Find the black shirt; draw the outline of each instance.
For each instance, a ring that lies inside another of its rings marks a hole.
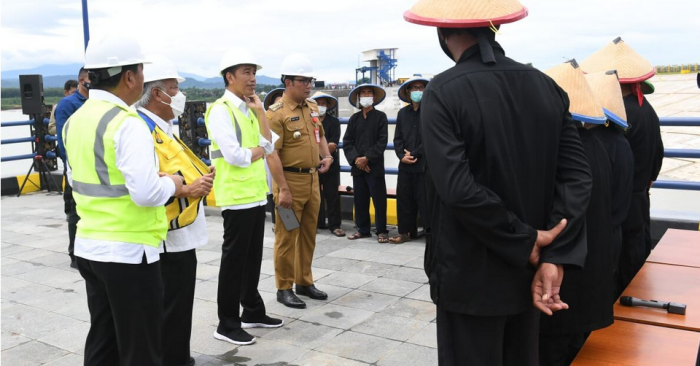
[[[464,52],[455,66],[436,76],[424,90],[421,111],[422,129],[422,140],[426,160],[426,189],[432,232],[426,255],[426,270],[429,275],[432,299],[447,311],[479,316],[496,316],[516,314],[532,308],[531,285],[534,271],[528,260],[537,236],[536,229],[550,229],[563,217],[568,218],[568,225],[555,241],[541,253],[541,262],[582,266],[585,261],[585,214],[590,196],[591,174],[581,143],[570,113],[568,96],[552,79],[535,69],[507,58],[499,45],[494,42],[494,55],[497,63],[493,65],[482,64],[479,45],[472,46]]]
[[[367,118],[365,119],[361,110],[350,117],[346,131],[343,138],[343,148],[346,159],[351,166],[351,173],[353,176],[362,174],[379,175],[384,175],[385,171],[384,166],[384,152],[387,146],[388,132],[388,123],[386,114],[373,108],[367,114]],[[369,162],[370,172],[366,173],[354,165],[355,158],[363,156],[367,157]]]
[[[660,171],[664,154],[664,148],[660,133],[659,119],[653,108],[644,97],[642,106],[640,106],[636,96],[631,94],[624,97],[624,101],[629,127],[626,133],[626,137],[634,154],[634,172],[633,191],[638,193],[645,192],[649,189],[649,183],[656,180]]]
[[[338,118],[329,114],[326,114],[322,122],[323,127],[324,131],[328,144],[332,143],[339,144],[340,136],[340,123]],[[327,173],[336,173],[340,171],[339,152],[337,148],[336,151],[332,154],[334,161]]]
[[[417,157],[416,164],[406,164],[402,162],[399,163],[399,169],[409,172],[423,172],[425,168],[425,161],[423,153],[423,148],[420,133],[420,109],[414,110],[413,105],[409,104],[398,111],[394,139],[394,147],[397,157],[401,160],[405,155],[404,149],[410,151],[412,156]]]

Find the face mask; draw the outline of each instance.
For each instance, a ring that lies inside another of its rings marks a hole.
[[[447,46],[445,39],[441,35],[439,27],[437,30],[438,34],[439,43],[441,48],[446,55],[452,60],[454,61],[452,54]]]
[[[423,91],[411,91],[410,95],[410,99],[414,102],[416,103],[420,103],[422,99]]]
[[[83,82],[82,86],[83,84],[83,88],[84,87],[88,90],[92,89],[91,88],[91,84],[86,82]]]
[[[360,105],[363,107],[368,107],[373,105],[374,101],[374,97],[360,97]]]
[[[159,89],[166,94],[171,98],[171,103],[169,104],[162,101],[160,102],[170,106],[172,110],[175,117],[180,116],[184,112],[186,101],[186,96],[179,91],[175,96],[171,96],[164,91],[165,90]]]
[[[324,116],[326,114],[327,108],[326,106],[318,106],[319,114],[320,116]]]

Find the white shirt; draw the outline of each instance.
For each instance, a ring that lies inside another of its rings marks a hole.
[[[194,222],[187,226],[174,230],[168,230],[167,237],[165,244],[159,248],[160,253],[169,252],[182,252],[194,249],[207,243],[208,239],[206,225],[204,210],[202,201],[200,201],[197,217]],[[165,132],[172,138],[173,134],[172,121],[166,121],[144,108],[138,108],[139,111],[145,114],[150,118]]]
[[[210,138],[217,143],[224,159],[228,164],[243,168],[251,166],[252,160],[252,150],[247,148],[242,148],[237,138],[235,129],[232,123],[230,115],[226,107],[219,105],[214,105],[209,113],[209,126]],[[250,112],[245,102],[228,90],[225,90],[224,97],[235,106],[245,115],[250,117]],[[272,142],[268,141],[261,133],[259,141],[259,146],[264,148],[266,154],[271,154],[274,150],[274,143],[280,137],[271,131]],[[267,204],[267,200],[265,199],[260,201],[241,205],[225,206],[221,210],[240,210],[259,206],[263,206]]]
[[[127,117],[115,133],[113,139],[115,148],[116,166],[125,178],[125,184],[132,200],[136,205],[144,207],[152,207],[163,206],[175,192],[175,184],[169,177],[158,177],[158,161],[153,144],[152,136],[146,124],[141,118],[133,117]],[[159,249],[151,246],[134,243],[90,239],[77,236],[75,242],[75,255],[92,261],[137,264],[142,263],[144,253],[148,264],[159,261]],[[127,104],[116,96],[106,91],[92,89],[90,93],[90,98],[96,100],[102,100],[128,108]],[[72,185],[72,174],[69,166],[67,176]]]

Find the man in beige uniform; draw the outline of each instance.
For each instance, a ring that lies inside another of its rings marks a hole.
[[[268,164],[274,180],[273,187],[274,200],[277,207],[292,209],[300,224],[298,228],[291,230],[286,229],[277,211],[277,223],[275,233],[274,260],[278,302],[292,308],[303,308],[307,305],[293,293],[291,285],[296,284],[296,294],[322,300],[327,298],[327,294],[315,288],[311,268],[315,245],[317,221],[320,204],[318,173],[327,171],[333,160],[330,154],[320,119],[316,102],[309,98],[314,82],[310,61],[302,55],[293,54],[284,59],[282,66],[282,81],[286,87],[283,98],[268,109],[267,116],[271,129],[280,137],[275,144],[275,152],[268,156]],[[323,154],[322,160],[318,152]]]

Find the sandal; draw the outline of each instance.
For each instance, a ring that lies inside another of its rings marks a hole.
[[[354,240],[362,238],[368,238],[372,236],[371,234],[367,235],[364,235],[359,232],[355,232],[355,233],[347,237],[350,240]]]
[[[400,234],[398,235],[393,237],[389,239],[389,242],[393,244],[401,244],[412,240],[410,234]]]
[[[346,233],[342,230],[343,229],[337,228],[331,232],[338,237],[342,237],[346,236]]]
[[[388,243],[389,241],[388,234],[386,233],[380,233],[382,234],[378,234],[378,243]]]

